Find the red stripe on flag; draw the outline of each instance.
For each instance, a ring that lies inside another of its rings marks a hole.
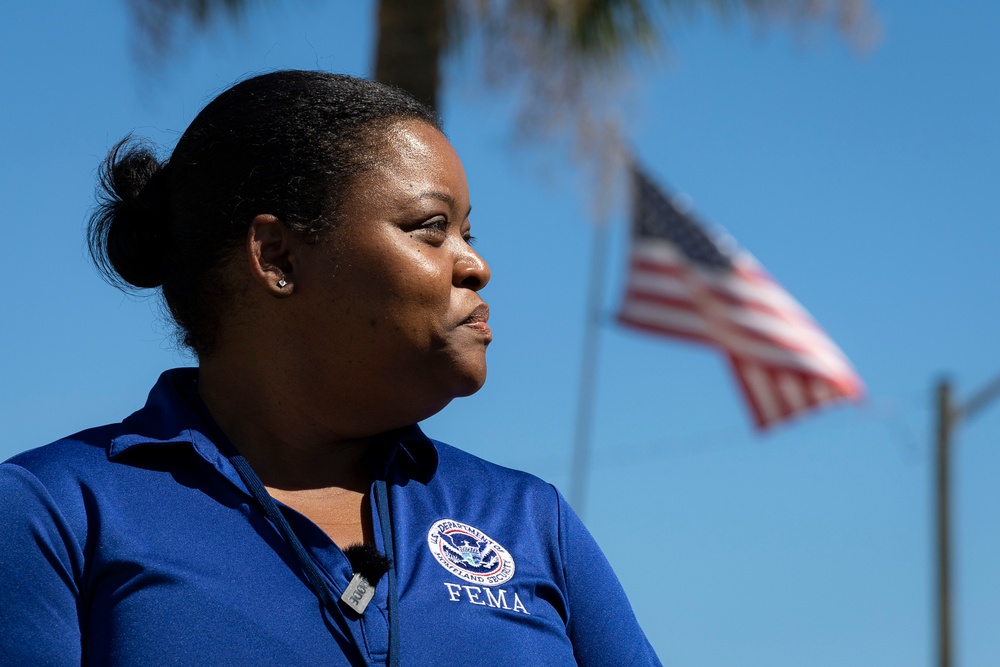
[[[630,288],[627,293],[627,301],[633,301],[657,304],[669,308],[690,312],[699,313],[699,308],[695,303],[688,299],[674,297],[648,292],[634,288]]]
[[[659,262],[652,260],[633,257],[631,261],[631,268],[633,273],[644,272],[675,277],[686,277],[689,271],[681,266]]]
[[[725,323],[729,328],[735,331],[737,335],[766,345],[774,348],[790,352],[796,352],[808,356],[814,355],[814,347],[809,345],[794,342],[776,335],[769,334],[765,332],[746,326],[734,321],[730,320]]]
[[[708,291],[716,300],[729,306],[742,308],[780,318],[793,324],[817,328],[813,320],[797,312],[790,310],[786,307],[760,300],[746,298],[713,286],[709,286]]]
[[[821,376],[805,372],[765,364],[735,355],[728,355],[731,366],[750,408],[756,427],[763,430],[777,423],[786,421],[800,414],[813,411],[840,399],[861,400],[863,393],[862,388],[849,378]]]

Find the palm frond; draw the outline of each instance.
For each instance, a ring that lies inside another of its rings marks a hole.
[[[194,29],[204,30],[221,18],[228,18],[236,23],[253,8],[266,4],[271,0],[125,0],[136,31],[133,49],[140,62],[148,66],[161,62],[172,50],[178,24],[186,19]]]

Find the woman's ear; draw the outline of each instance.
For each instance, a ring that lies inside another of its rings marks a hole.
[[[299,244],[298,240],[287,226],[278,218],[269,214],[259,214],[251,221],[247,236],[247,253],[250,272],[253,279],[275,298],[289,296],[295,289],[295,249]]]

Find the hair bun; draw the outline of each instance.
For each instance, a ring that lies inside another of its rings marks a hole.
[[[99,169],[97,191],[97,205],[88,224],[88,243],[91,255],[99,271],[112,283],[122,287],[153,288],[162,285],[165,255],[169,241],[169,199],[166,184],[166,165],[157,159],[151,146],[129,136],[116,143]]]

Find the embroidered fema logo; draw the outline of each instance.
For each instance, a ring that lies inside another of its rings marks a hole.
[[[500,585],[510,580],[515,572],[515,564],[511,555],[505,548],[478,529],[470,525],[449,519],[443,519],[433,523],[428,532],[428,546],[435,559],[447,570],[456,576],[468,582],[490,586]]]

